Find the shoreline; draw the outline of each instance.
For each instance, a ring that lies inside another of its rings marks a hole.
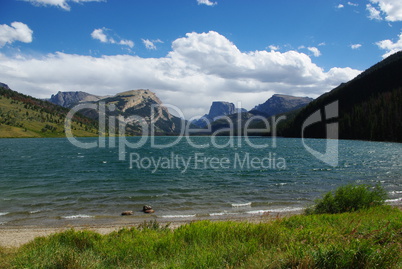
[[[186,218],[151,218],[131,219],[126,217],[122,217],[109,224],[105,224],[88,221],[86,224],[67,224],[63,226],[56,226],[52,227],[46,226],[0,226],[0,247],[11,248],[19,247],[33,240],[38,237],[48,236],[55,233],[66,231],[71,229],[78,230],[88,230],[96,232],[103,235],[125,228],[137,227],[144,222],[157,221],[162,227],[167,225],[171,229],[176,229],[183,225],[184,225],[194,222],[206,220],[213,221],[223,221],[246,222],[256,223],[267,222],[286,217],[303,214],[303,210],[298,211],[280,212],[267,212],[263,214],[233,216],[227,215],[208,217]]]

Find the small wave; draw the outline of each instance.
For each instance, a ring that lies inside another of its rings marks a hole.
[[[402,198],[397,198],[399,199],[393,199],[385,200],[386,203],[391,203],[402,202]]]
[[[265,210],[261,210],[249,211],[245,213],[252,214],[256,214],[273,213],[278,213],[291,212],[303,210],[303,208],[294,208],[286,207],[288,208],[273,209]]]
[[[34,211],[29,211],[30,214],[35,214],[41,212],[41,210],[32,210]]]
[[[224,212],[219,212],[221,213],[211,213],[208,215],[213,216],[220,216],[228,214]]]
[[[238,215],[238,213],[221,212],[217,213],[210,213],[209,216],[217,216],[232,215]]]
[[[232,207],[247,207],[251,206],[252,203],[250,202],[246,203],[241,203],[235,204],[231,204]]]
[[[10,213],[8,212],[0,212],[0,216],[4,216]]]
[[[71,219],[86,218],[93,218],[93,216],[81,214],[77,214],[79,215],[65,216],[64,216],[60,218],[67,219]]]
[[[196,217],[196,215],[165,215],[160,217],[164,218],[189,218]]]
[[[390,191],[392,192],[388,192],[391,194],[402,194],[402,191]]]

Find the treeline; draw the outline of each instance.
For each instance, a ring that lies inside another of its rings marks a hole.
[[[317,138],[326,138],[326,125],[331,122],[325,121],[324,107],[338,100],[339,106],[339,116],[337,120],[339,123],[339,138],[344,139],[352,139],[402,142],[402,78],[401,74],[402,68],[402,52],[398,52],[370,68],[351,81],[347,83],[342,84],[333,90],[321,96],[299,112],[293,119],[288,121],[280,126],[279,134],[288,137],[301,137],[303,124],[308,117],[318,110],[321,110],[322,121],[307,127],[304,131],[304,137]]]

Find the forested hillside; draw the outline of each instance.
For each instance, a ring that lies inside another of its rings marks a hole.
[[[398,52],[370,68],[351,81],[347,83],[342,84],[330,92],[321,96],[299,112],[294,119],[281,126],[280,135],[291,137],[300,137],[302,134],[302,126],[304,121],[316,111],[335,101],[339,101],[339,138],[344,139],[352,139],[382,141],[389,141],[402,142],[402,52]],[[326,121],[321,122],[307,127],[304,132],[304,137],[321,138],[326,138]]]
[[[61,137],[65,136],[64,129],[64,124],[65,118],[69,110],[60,106],[52,104],[52,103],[21,94],[10,89],[4,84],[0,84],[0,138],[11,137]],[[72,124],[72,130],[74,135],[79,136],[96,136],[98,132],[97,122],[81,115],[77,114],[74,118]]]

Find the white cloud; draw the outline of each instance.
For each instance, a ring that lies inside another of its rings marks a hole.
[[[386,14],[385,19],[385,20],[394,22],[397,21],[402,21],[402,1],[400,0],[370,0],[370,2],[374,4],[378,4],[379,9],[385,14]]]
[[[340,4],[336,7],[339,9],[344,8],[344,5],[342,4]]]
[[[376,43],[376,44],[379,48],[388,51],[381,57],[385,58],[401,50],[402,50],[402,32],[399,36],[399,40],[395,42],[394,42],[391,40],[384,40],[377,42]]]
[[[307,49],[311,52],[312,52],[315,57],[317,57],[321,56],[321,53],[318,48],[314,47],[308,47]]]
[[[355,50],[356,49],[358,49],[363,46],[360,44],[353,44],[349,46],[351,47],[351,48]]]
[[[142,39],[143,43],[147,49],[152,50],[156,50],[157,48],[155,44],[156,43],[162,43],[164,42],[159,39],[155,40],[150,41],[152,40],[146,39]]]
[[[273,45],[269,45],[268,48],[271,50],[275,51],[280,49],[280,47],[278,46]]]
[[[100,95],[114,94],[118,92],[142,88],[153,90],[164,103],[175,105],[184,111],[186,118],[207,113],[212,101],[223,100],[235,103],[242,100],[242,106],[249,109],[260,103],[264,102],[274,93],[316,97],[342,83],[353,78],[361,72],[350,68],[331,68],[328,72],[316,65],[308,55],[292,50],[284,52],[261,50],[263,51],[242,52],[230,40],[216,32],[211,31],[207,33],[189,33],[184,37],[176,39],[172,44],[172,50],[163,58],[143,58],[131,55],[118,55],[97,57],[69,54],[59,52],[41,57],[11,57],[0,54],[0,76],[3,83],[7,83],[12,89],[38,97],[48,97],[58,91],[72,91],[80,90]]]
[[[130,40],[120,40],[118,44],[123,45],[125,45],[131,48],[135,47],[134,46],[134,42]]]
[[[109,31],[109,29],[105,28],[99,28],[101,29],[96,29],[91,33],[91,37],[96,40],[98,40],[103,43],[117,44],[122,45],[129,46],[127,47],[133,48],[134,46],[134,42],[130,40],[125,40],[121,39],[120,41],[116,42],[117,41],[113,38],[109,37],[107,33],[105,33]]]
[[[81,3],[90,2],[104,2],[107,0],[24,0],[31,3],[36,6],[55,6],[63,9],[67,11],[70,11],[71,8],[67,2]]]
[[[197,0],[198,4],[199,5],[203,4],[209,6],[213,6],[217,4],[217,2],[212,2],[209,0]]]
[[[21,22],[14,22],[9,26],[5,24],[1,25],[0,26],[0,48],[4,46],[4,45],[8,43],[10,44],[16,41],[18,41],[26,43],[31,43],[32,41],[32,37],[33,31],[25,24]]]
[[[96,39],[102,42],[102,43],[106,43],[110,41],[109,40],[106,35],[105,33],[104,35],[104,29],[96,29],[91,33],[91,37],[94,39]]]
[[[372,20],[382,20],[381,14],[382,13],[370,4],[367,4],[366,6],[366,10],[370,13],[369,14],[368,18]]]
[[[359,4],[351,2],[346,3],[350,6],[354,6],[355,7],[359,6]]]

